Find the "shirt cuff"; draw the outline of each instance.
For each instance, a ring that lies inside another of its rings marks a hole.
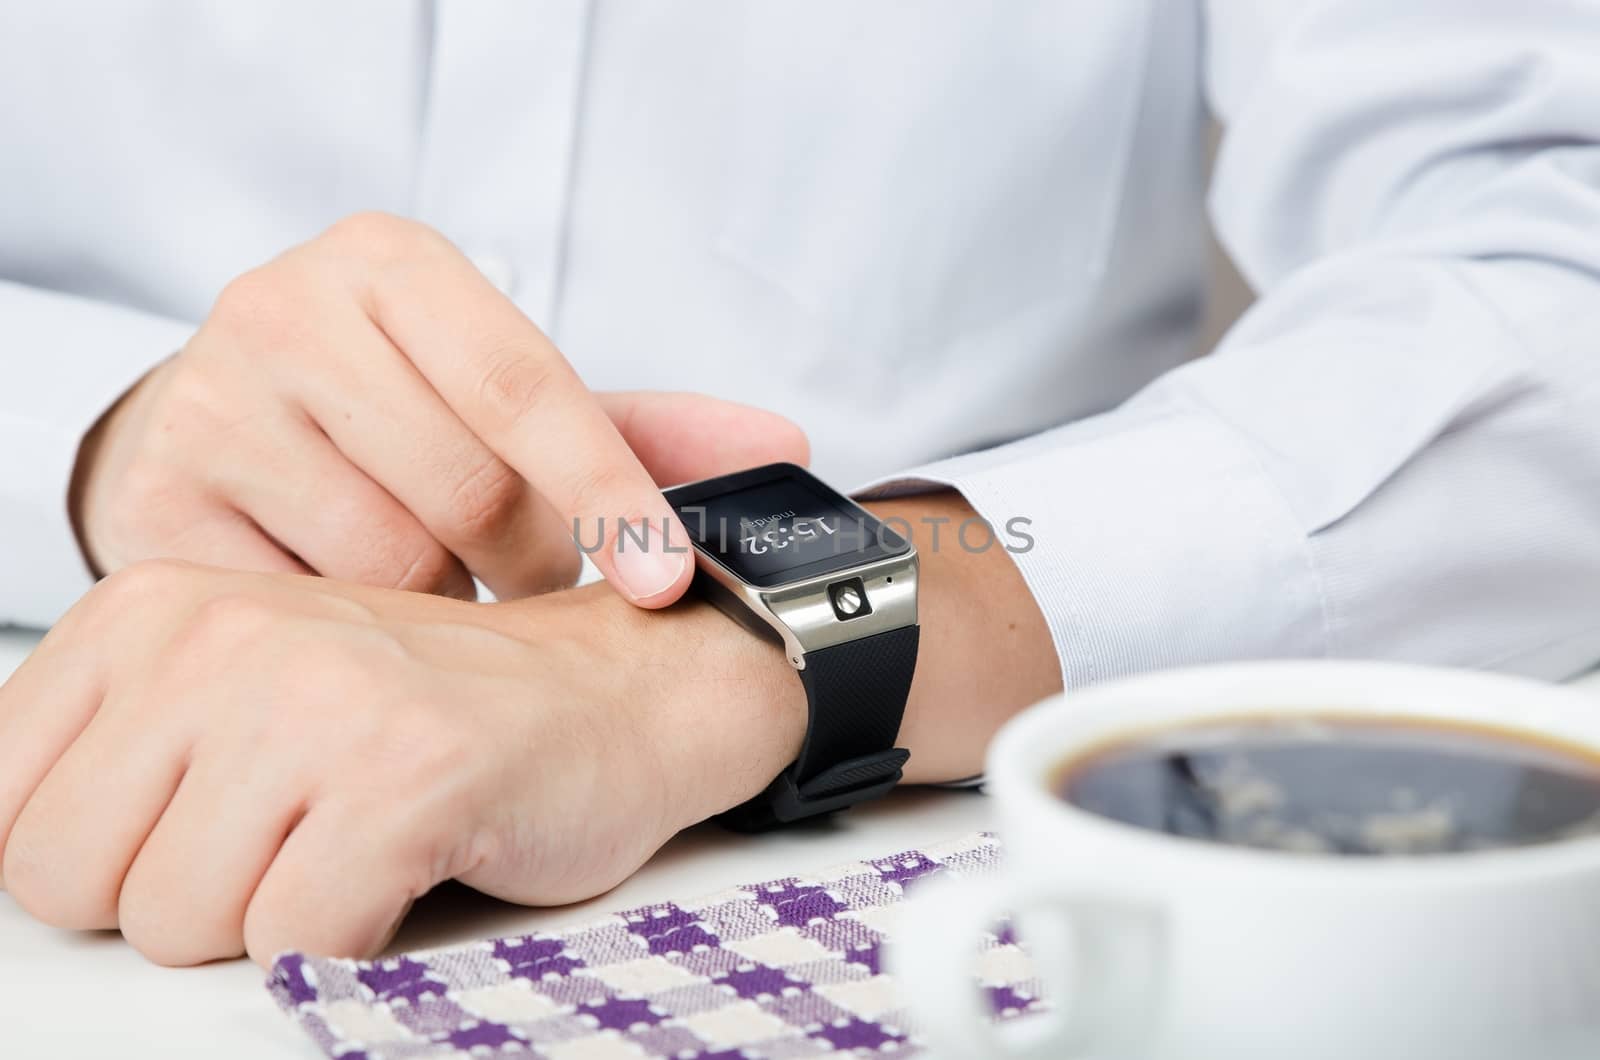
[[[995,530],[996,547],[1008,547],[1049,628],[1068,690],[1111,678],[1167,667],[1248,658],[1321,656],[1328,650],[1322,596],[1305,533],[1243,439],[1206,411],[1170,393],[1136,400],[1117,410],[1000,447],[947,459],[867,483],[858,493],[871,497],[903,495],[942,486],[955,488]],[[940,537],[944,548],[963,547],[951,531]],[[1008,530],[1020,525],[1033,544]]]
[[[93,584],[93,576],[81,552],[68,514],[67,495],[81,440],[102,414],[156,362],[180,348],[194,331],[194,325],[82,298],[0,283],[0,312],[7,354],[0,366],[0,528],[4,528],[5,546],[0,552],[0,625],[49,626]]]

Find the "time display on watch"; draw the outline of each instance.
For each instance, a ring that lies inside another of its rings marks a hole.
[[[771,550],[781,550],[797,543],[803,544],[821,535],[825,541],[838,533],[839,525],[830,526],[827,517],[795,517],[792,511],[785,514],[793,521],[772,526],[745,521],[740,527],[739,548],[750,555],[762,555]],[[835,524],[842,522],[836,518]]]
[[[901,553],[909,549],[906,541],[854,503],[795,465],[775,464],[715,480],[715,492],[706,492],[697,483],[667,491],[667,496],[695,543],[744,581],[762,588],[849,569],[862,563]]]

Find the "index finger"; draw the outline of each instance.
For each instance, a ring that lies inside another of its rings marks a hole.
[[[423,260],[396,261],[375,271],[368,312],[470,429],[565,517],[606,578],[636,605],[659,608],[676,600],[686,590],[692,574],[687,535],[651,477],[599,403],[551,340],[440,236]]]

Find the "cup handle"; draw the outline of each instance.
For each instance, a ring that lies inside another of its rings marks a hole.
[[[943,1058],[987,1057],[1034,1060],[1143,1055],[1139,1043],[1153,1031],[1167,946],[1164,920],[1156,910],[1117,899],[1082,893],[1047,881],[1001,877],[992,879],[932,881],[905,903],[889,952],[889,969],[935,1056]],[[1007,913],[1025,918],[1031,931],[1026,940],[1039,975],[1049,982],[1057,1000],[1050,1012],[1027,1020],[1029,1034],[1001,1032],[971,975],[976,939]]]

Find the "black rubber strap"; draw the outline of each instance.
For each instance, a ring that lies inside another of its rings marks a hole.
[[[899,731],[917,657],[920,627],[913,625],[807,653],[800,675],[808,696],[809,718],[806,738],[798,758],[763,793],[717,818],[722,823],[739,831],[756,831],[830,812],[885,794],[898,782],[909,752],[893,746]]]

